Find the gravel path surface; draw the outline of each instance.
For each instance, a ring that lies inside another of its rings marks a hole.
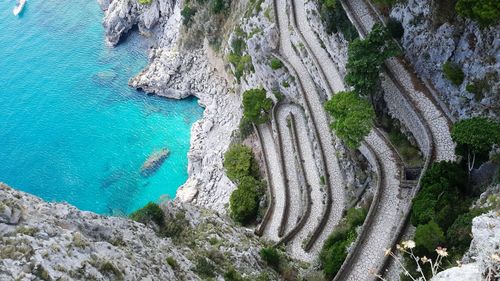
[[[319,138],[325,155],[326,166],[330,177],[330,187],[332,191],[332,207],[325,226],[322,230],[320,237],[315,244],[322,245],[322,239],[326,238],[336,224],[340,221],[343,210],[345,206],[345,193],[343,184],[343,180],[338,161],[335,155],[335,150],[329,127],[329,123],[313,81],[309,75],[302,62],[293,49],[290,42],[290,33],[287,9],[286,0],[275,0],[280,30],[280,53],[284,56],[299,75],[297,77],[304,89],[305,93],[302,93],[305,99],[308,101],[310,108],[308,109],[313,122],[317,126]],[[296,257],[302,259],[307,259],[307,257]],[[319,247],[312,248],[317,251]]]
[[[316,62],[326,78],[330,88],[334,92],[344,91],[345,87],[342,79],[336,67],[328,53],[321,45],[316,34],[310,27],[306,12],[304,0],[292,0],[294,4],[296,21],[298,30],[302,35],[306,45],[310,51],[316,58],[315,62]],[[327,93],[330,96],[334,93]]]
[[[264,231],[264,236],[273,241],[279,241],[278,230],[284,212],[285,204],[285,192],[283,172],[279,158],[279,149],[273,137],[273,133],[269,124],[259,125],[259,130],[261,134],[265,152],[268,159],[270,173],[269,178],[272,183],[273,192],[275,196],[275,200],[274,211]]]
[[[423,91],[426,91],[424,83],[418,80],[415,74],[409,73],[403,64],[397,58],[392,58],[386,61],[386,65],[389,71],[404,89],[413,103],[420,112],[430,128],[435,146],[435,161],[448,160],[455,160],[455,155],[454,151],[455,147],[450,135],[449,123],[445,115],[440,109]],[[347,6],[351,8],[348,14],[353,14],[361,21],[357,23],[362,25],[362,29],[367,31],[371,30],[374,24],[379,20],[377,16],[367,3],[363,0],[350,0]]]
[[[357,244],[356,253],[343,276],[342,281],[347,280],[359,281],[362,280],[371,280],[375,277],[370,273],[370,269],[378,269],[382,265],[384,253],[384,249],[391,247],[392,239],[395,231],[400,221],[403,217],[400,207],[405,205],[404,198],[400,198],[400,166],[398,166],[397,157],[392,149],[380,135],[372,131],[365,139],[366,143],[371,146],[379,160],[383,176],[383,181],[380,190],[380,200],[373,211],[372,215],[366,219],[372,219],[372,222],[367,229],[363,229],[367,234],[364,240]]]
[[[291,105],[281,107],[278,111],[278,120],[284,135],[291,130],[287,127],[287,117],[291,114],[293,114],[297,131],[296,132],[296,136],[300,149],[303,162],[305,177],[310,185],[311,187],[311,213],[305,224],[288,246],[290,253],[294,256],[300,256],[303,260],[312,261],[315,256],[305,252],[302,246],[303,242],[308,238],[309,233],[311,233],[318,224],[321,218],[323,207],[324,209],[323,199],[325,194],[321,189],[320,180],[320,176],[315,162],[312,145],[308,135],[308,129],[303,110],[297,106]]]

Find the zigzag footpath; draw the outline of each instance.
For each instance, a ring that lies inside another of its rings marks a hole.
[[[370,162],[378,173],[378,186],[370,209],[361,232],[352,250],[345,261],[335,280],[369,280],[373,278],[368,269],[382,270],[386,265],[386,261],[381,254],[385,248],[389,248],[396,243],[407,221],[407,214],[415,191],[406,191],[401,189],[401,172],[404,168],[403,163],[397,151],[382,133],[375,129],[365,140],[360,150]],[[302,36],[303,40],[309,40],[305,46],[312,46],[308,49],[312,54],[320,72],[324,72],[330,64],[328,71],[338,71],[333,67],[334,63],[323,48],[317,43],[318,37],[314,36],[306,15],[304,3],[298,0],[291,0],[296,4],[292,5],[295,24]],[[420,146],[427,156],[432,154],[432,142],[430,130],[425,126],[423,121],[416,109],[407,98],[393,95],[390,96],[392,104],[404,105],[404,109],[398,108],[396,110],[407,110],[405,116],[410,124],[413,132],[421,132]],[[322,75],[327,78],[331,88],[344,88],[343,81],[339,79],[332,79],[332,75]],[[426,163],[426,168],[431,157],[428,157]]]
[[[392,58],[386,61],[386,71],[389,78],[400,90],[402,95],[406,95],[421,114],[431,133],[434,144],[433,158],[437,161],[446,160],[455,160],[454,150],[455,146],[451,138],[449,129],[452,123],[442,111],[440,107],[432,100],[432,96],[424,84],[414,74],[410,73],[402,62],[396,58]],[[375,23],[380,21],[379,16],[370,4],[363,0],[351,0],[347,1],[343,0],[341,2],[349,18],[356,28],[362,37],[367,35]]]
[[[340,221],[345,205],[345,194],[342,175],[340,169],[336,156],[328,120],[314,83],[302,62],[295,52],[291,44],[286,0],[274,0],[277,23],[280,33],[280,52],[283,56],[285,60],[297,74],[297,81],[299,85],[299,91],[304,99],[306,113],[310,116],[314,134],[318,142],[318,149],[320,153],[321,163],[325,172],[326,202],[324,210],[319,223],[312,233],[305,246],[305,251],[317,252],[320,248],[322,243],[327,237],[331,229]],[[332,209],[332,201],[334,206]]]

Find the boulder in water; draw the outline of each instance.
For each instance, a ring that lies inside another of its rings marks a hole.
[[[163,163],[165,161],[169,154],[169,150],[165,148],[162,149],[158,151],[154,151],[147,159],[143,164],[141,168],[141,174],[143,177],[147,177],[151,175],[158,170],[158,169]]]

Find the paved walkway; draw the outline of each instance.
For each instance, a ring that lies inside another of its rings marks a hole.
[[[279,241],[278,231],[285,208],[285,191],[283,171],[279,157],[279,149],[273,137],[273,135],[270,124],[266,124],[259,125],[258,129],[261,132],[263,147],[265,151],[269,165],[270,174],[268,175],[269,179],[267,179],[273,183],[269,186],[273,187],[273,192],[275,196],[275,204],[273,213],[268,222],[264,231],[264,236],[273,241]]]
[[[455,160],[455,155],[454,151],[455,147],[450,135],[449,123],[444,113],[433,102],[429,96],[425,92],[429,92],[426,88],[424,83],[417,78],[415,74],[409,73],[400,60],[392,58],[386,61],[386,65],[390,73],[396,81],[393,82],[401,84],[417,109],[421,112],[422,116],[430,128],[435,148],[434,155],[436,161],[447,160]],[[359,32],[363,35],[371,30],[374,24],[379,21],[378,17],[365,0],[348,0],[348,3],[344,0],[345,7],[348,7],[347,11],[350,16],[351,20],[355,22]]]
[[[327,215],[327,221],[318,240],[315,244],[322,244],[322,240],[326,238],[333,228],[340,220],[345,204],[345,195],[342,176],[336,156],[332,138],[329,127],[329,123],[313,81],[312,80],[302,62],[293,49],[290,42],[289,20],[286,5],[286,0],[275,0],[278,22],[280,29],[280,52],[290,64],[298,75],[299,84],[301,83],[305,92],[302,93],[304,100],[309,106],[306,110],[306,114],[310,115],[312,123],[316,125],[317,129],[317,133],[325,156],[324,160],[330,177],[330,187],[332,191],[332,206],[331,211]],[[305,256],[295,256],[296,258],[305,259],[310,259]],[[317,251],[319,247],[312,248]]]

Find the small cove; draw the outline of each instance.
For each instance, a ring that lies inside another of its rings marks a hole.
[[[49,201],[65,201],[82,209],[104,214],[127,214],[151,201],[157,200],[163,195],[174,197],[177,189],[187,178],[187,153],[190,141],[190,129],[193,123],[201,117],[203,110],[194,98],[178,101],[144,95],[127,86],[128,79],[138,73],[147,63],[147,49],[150,43],[133,33],[115,49],[105,45],[101,10],[95,0],[78,0],[67,2],[52,0],[29,0],[20,17],[12,16],[15,0],[0,2],[0,69],[2,84],[0,90],[0,181]],[[168,147],[169,156],[158,170],[149,177],[141,176],[140,171],[142,165],[152,152]]]

